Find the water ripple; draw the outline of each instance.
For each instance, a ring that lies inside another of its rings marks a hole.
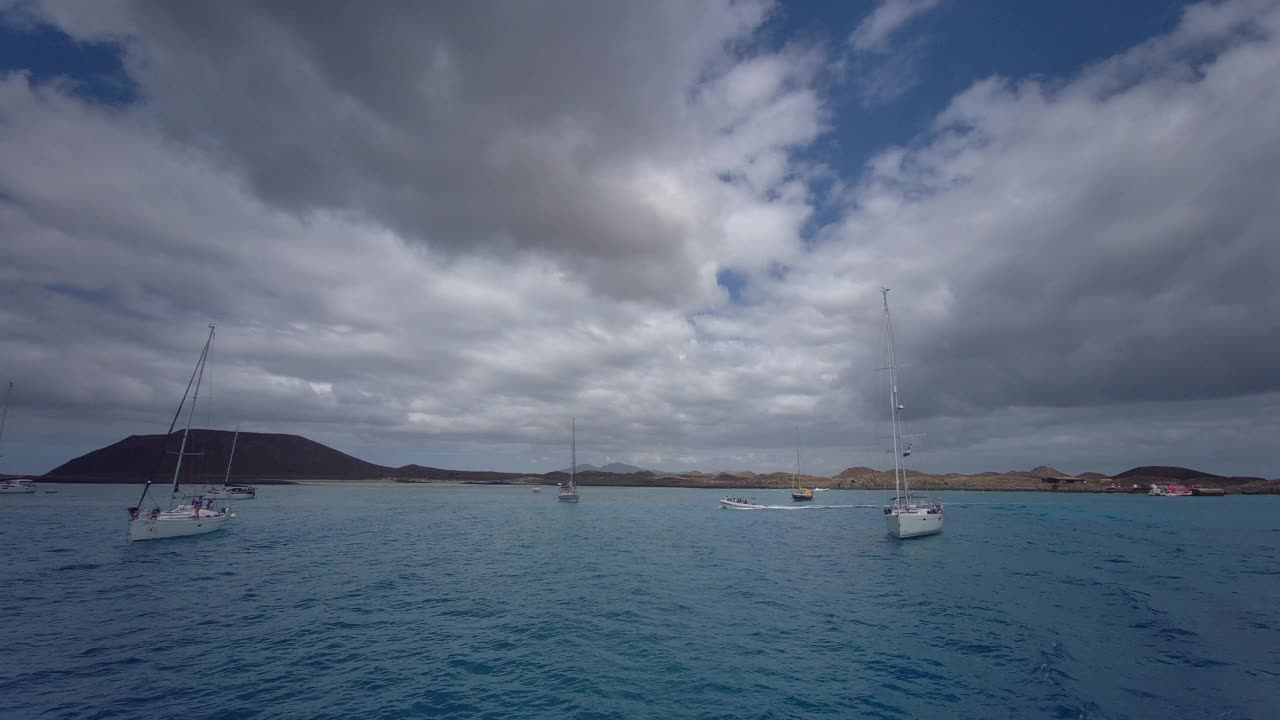
[[[950,508],[945,534],[901,544],[884,536],[877,493],[837,493],[824,512],[720,512],[715,492],[589,488],[576,508],[515,488],[384,486],[271,487],[243,508],[234,528],[219,534],[161,543],[123,544],[122,513],[135,488],[69,487],[6,512],[0,542],[36,548],[0,568],[7,606],[21,609],[0,616],[0,717],[27,718],[820,718],[1270,718],[1280,672],[1280,615],[1273,601],[1279,553],[1272,520],[1280,498],[1224,498],[1208,503],[1152,503],[1141,497],[996,495]]]

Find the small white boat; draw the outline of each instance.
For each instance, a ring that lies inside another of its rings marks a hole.
[[[884,511],[888,533],[900,539],[904,539],[940,533],[943,526],[943,506],[924,497],[912,497],[903,460],[911,454],[910,444],[904,447],[901,429],[901,413],[904,408],[899,393],[896,358],[894,353],[892,324],[887,299],[888,287],[882,290],[884,302],[885,330],[887,346],[890,393],[896,495]]]
[[[576,485],[576,417],[572,422],[571,429],[572,427],[570,481],[566,484],[561,486],[558,495],[558,501],[575,503],[579,502],[579,496]]]
[[[140,541],[198,535],[212,532],[223,528],[236,515],[225,508],[215,509],[212,502],[200,496],[192,497],[190,504],[175,504],[167,511],[161,510],[158,504],[148,511],[141,510],[152,482],[149,476],[137,506],[129,508],[129,541]],[[179,481],[184,457],[189,454],[186,450],[193,416],[214,332],[214,326],[210,324],[210,333],[183,398],[169,430],[162,442],[166,442],[171,435],[191,391],[187,423],[184,429],[174,472],[169,503],[176,503],[179,496]]]
[[[532,488],[532,493],[536,494],[540,494],[542,492],[542,488],[538,486],[536,486]]]
[[[204,493],[204,497],[210,499],[242,499],[247,500],[256,498],[256,488],[251,486],[233,485],[223,485],[221,486],[212,486]]]
[[[27,494],[36,492],[36,488],[32,480],[25,478],[8,479],[0,480],[0,494]]]
[[[1192,488],[1176,483],[1170,484],[1152,484],[1148,494],[1152,496],[1184,497],[1193,496]]]
[[[723,508],[738,510],[756,510],[765,509],[765,506],[756,503],[752,500],[747,498],[739,498],[725,497],[719,501]]]

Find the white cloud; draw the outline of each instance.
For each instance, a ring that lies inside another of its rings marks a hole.
[[[912,421],[931,434],[921,460],[938,469],[1002,469],[1045,462],[1077,471],[1163,461],[1272,474],[1260,453],[1222,439],[1270,429],[1279,381],[1276,208],[1270,196],[1280,172],[1274,81],[1280,66],[1276,5],[1240,2],[1192,7],[1178,30],[1051,86],[997,77],[979,82],[954,99],[926,137],[880,154],[849,184],[836,221],[803,243],[819,171],[796,158],[835,124],[818,89],[824,59],[810,48],[760,46],[767,6],[637,4],[609,17],[485,18],[447,13],[420,39],[412,13],[283,22],[270,6],[190,20],[174,5],[53,14],[75,36],[130,35],[145,102],[109,111],[9,74],[0,87],[0,358],[20,389],[5,440],[68,437],[85,449],[129,433],[161,430],[211,319],[220,324],[214,364],[218,418],[258,430],[303,433],[381,461],[517,469],[536,456],[559,468],[569,415],[578,416],[583,455],[672,468],[787,468],[797,424],[810,471],[883,463],[878,286],[893,286]],[[733,268],[750,278],[749,305],[727,305],[715,274]],[[496,48],[493,37],[527,19],[528,35]],[[574,29],[588,20],[603,22],[599,43]]]
[[[879,53],[888,51],[892,35],[918,17],[936,8],[940,0],[881,0],[880,4],[854,29],[849,41],[853,51],[860,53]]]

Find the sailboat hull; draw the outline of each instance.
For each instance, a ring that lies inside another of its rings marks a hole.
[[[143,516],[130,520],[129,533],[131,541],[140,541],[199,535],[213,532],[224,528],[229,520],[235,517],[234,513],[221,512],[216,514],[203,514],[198,518],[185,513],[162,513],[155,519]]]
[[[205,491],[202,495],[208,499],[222,499],[229,500],[233,499],[242,500],[251,500],[256,498],[256,491],[234,491],[221,489],[216,487]]]
[[[21,484],[9,485],[11,486],[0,487],[0,494],[28,494],[36,492],[36,488],[31,485]]]
[[[887,513],[885,517],[888,533],[900,539],[905,539],[930,535],[939,533],[942,529],[944,516],[940,513],[930,513],[925,510],[915,510]]]
[[[559,502],[566,502],[575,503],[579,502],[579,496],[576,494],[570,495],[564,494],[560,494],[558,497]]]

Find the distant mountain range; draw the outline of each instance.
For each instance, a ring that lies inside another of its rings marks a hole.
[[[263,484],[308,480],[395,480],[405,482],[446,481],[487,484],[551,484],[568,481],[568,469],[544,474],[452,470],[415,465],[392,467],[373,464],[297,435],[240,432],[230,480]],[[1177,482],[1204,487],[1218,487],[1234,493],[1280,493],[1280,480],[1246,477],[1224,477],[1181,467],[1141,466],[1112,477],[1094,472],[1071,477],[1047,465],[1027,471],[986,472],[966,475],[908,472],[913,490],[1043,490],[1087,491],[1126,490],[1155,483]],[[74,459],[43,475],[42,481],[63,482],[142,483],[150,476],[156,482],[170,482],[181,438],[180,432],[169,435],[132,436]],[[696,472],[670,473],[646,470],[620,462],[598,467],[583,463],[577,466],[578,482],[584,485],[752,489],[785,488],[792,485],[792,476],[785,472],[758,474],[750,471],[711,473]],[[226,470],[233,432],[193,429],[189,438],[182,483],[221,482]],[[830,478],[802,474],[798,481],[808,487],[852,489],[892,489],[893,472],[853,466]],[[1057,479],[1058,483],[1047,483],[1044,478]]]
[[[581,463],[575,466],[578,473],[593,472],[598,472],[620,474],[626,474],[648,472],[654,472],[631,465],[622,463],[611,463],[601,467]],[[569,467],[556,472],[569,473]]]

